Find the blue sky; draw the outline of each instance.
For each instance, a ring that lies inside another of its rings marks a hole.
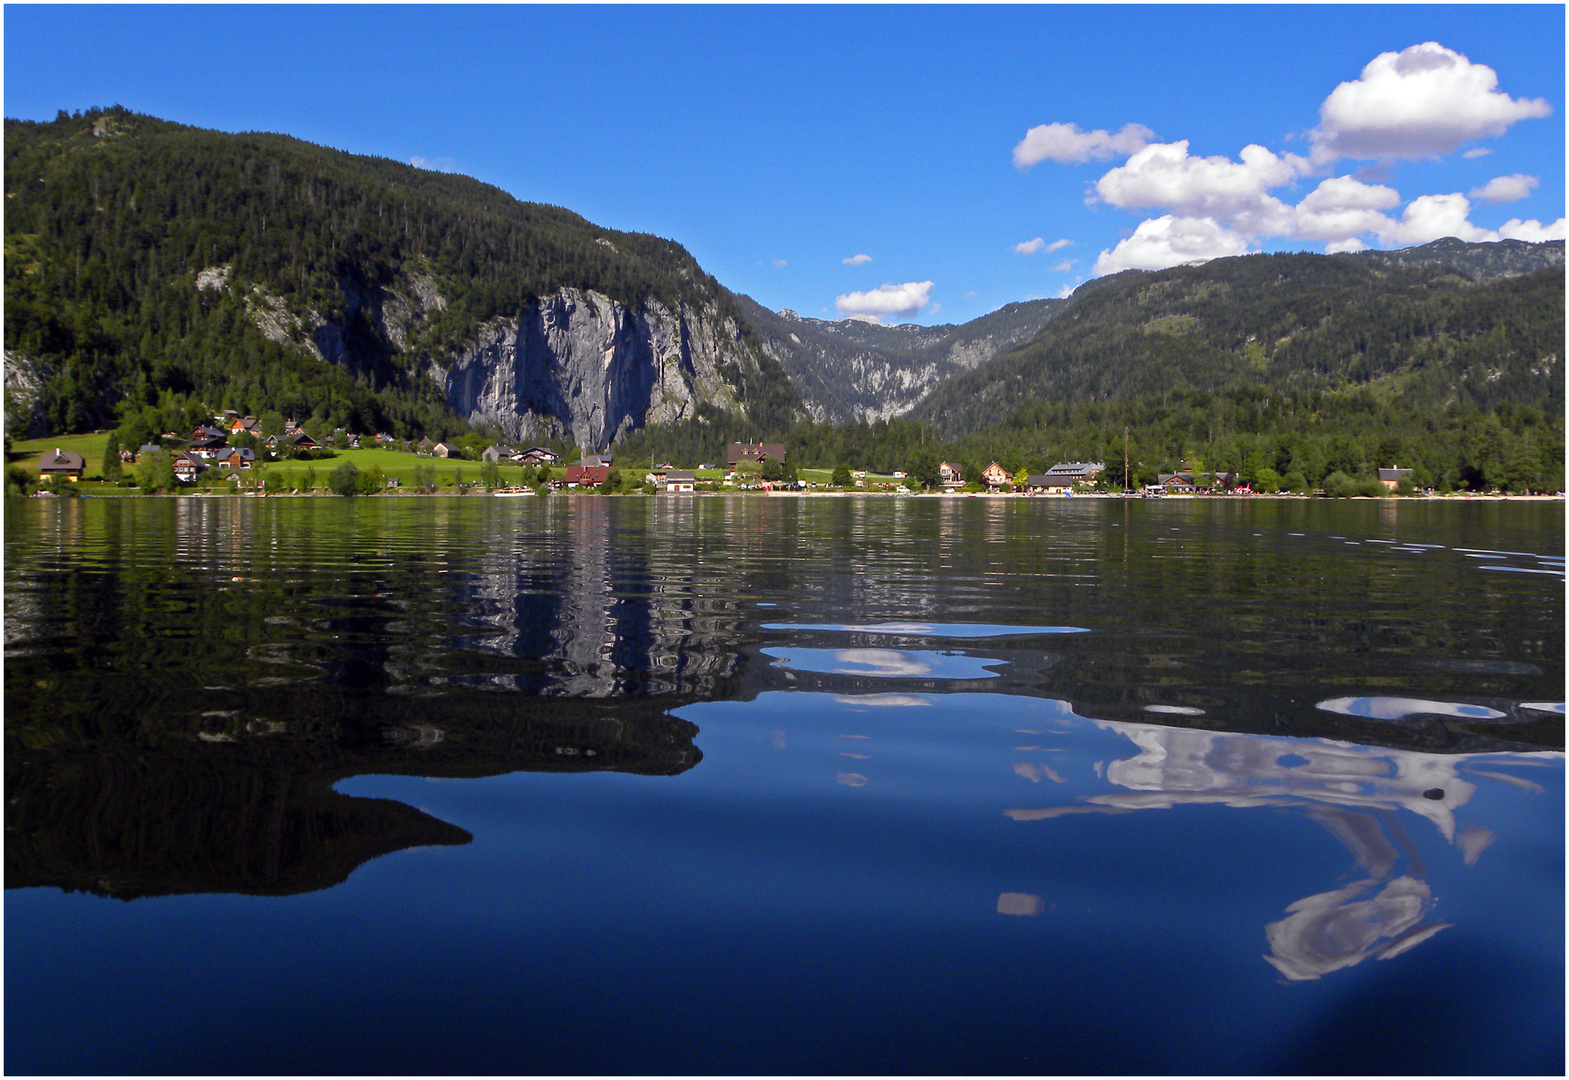
[[[1060,295],[1099,273],[1256,251],[1406,247],[1450,234],[1473,240],[1564,238],[1565,12],[1563,5],[1329,6],[378,6],[8,6],[4,8],[4,116],[34,119],[108,103],[203,128],[276,131],[344,150],[466,173],[525,199],[562,205],[603,226],[674,238],[727,287],[805,316],[962,323],[1011,301]]]

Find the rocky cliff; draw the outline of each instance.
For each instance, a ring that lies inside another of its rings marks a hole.
[[[445,364],[432,364],[431,375],[443,386],[453,411],[471,420],[496,422],[511,440],[551,437],[568,440],[585,449],[602,450],[631,429],[695,418],[700,403],[745,414],[737,385],[747,368],[755,375],[758,364],[752,348],[742,340],[742,325],[713,306],[671,308],[651,298],[635,310],[596,292],[565,288],[528,306],[517,319],[494,320],[482,327],[475,341]]]
[[[248,318],[266,337],[329,363],[365,370],[377,363],[413,363],[438,386],[453,412],[472,422],[495,422],[509,440],[562,439],[587,450],[606,450],[618,436],[642,427],[694,418],[700,404],[746,416],[745,387],[765,382],[758,353],[737,315],[723,312],[717,304],[668,306],[650,297],[635,309],[594,291],[566,287],[527,306],[517,318],[488,320],[458,351],[437,359],[416,345],[432,316],[448,307],[447,299],[432,277],[406,274],[388,286],[372,286],[346,279],[339,282],[343,311],[330,318],[313,311],[295,315],[264,286],[232,282],[229,265],[204,269],[195,277],[198,290],[240,291]]]

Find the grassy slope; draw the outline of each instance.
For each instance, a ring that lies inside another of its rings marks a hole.
[[[283,479],[290,487],[299,488],[308,469],[315,469],[315,486],[324,489],[331,471],[347,460],[360,469],[379,468],[387,478],[396,478],[406,487],[415,484],[417,467],[427,465],[433,468],[438,486],[451,488],[459,482],[478,483],[483,462],[432,458],[377,448],[336,452],[336,457],[324,460],[267,462],[259,467],[261,477]],[[108,432],[97,434],[56,436],[13,443],[10,465],[20,466],[36,476],[41,456],[58,448],[82,454],[86,462],[83,491],[98,491]],[[798,474],[801,479],[820,484],[830,483],[832,470],[801,469]],[[503,484],[516,483],[521,469],[503,463],[499,474]],[[718,481],[726,470],[698,470],[699,480]],[[868,475],[867,482],[895,485],[901,482],[890,476]],[[553,477],[559,481],[563,471],[560,465],[552,468]],[[643,466],[630,464],[624,467],[627,471],[641,470]],[[135,465],[126,467],[127,479],[134,475]]]

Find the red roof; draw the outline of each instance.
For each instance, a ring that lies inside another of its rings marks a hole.
[[[566,468],[564,480],[568,484],[577,484],[581,486],[596,486],[604,482],[608,477],[610,470],[610,466],[591,466],[571,465]]]

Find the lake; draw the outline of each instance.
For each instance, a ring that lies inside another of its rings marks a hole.
[[[550,496],[533,498],[7,500],[5,508],[5,1066],[10,1073],[1562,1073],[1565,1064],[1564,509],[1562,502]]]

